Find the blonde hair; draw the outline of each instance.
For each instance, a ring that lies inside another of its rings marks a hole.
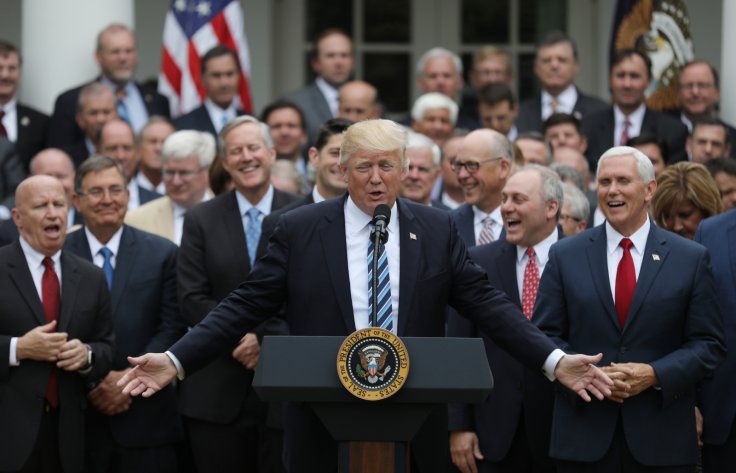
[[[718,214],[722,212],[722,200],[715,182],[705,166],[699,163],[685,162],[680,162],[666,168],[657,178],[657,188],[652,200],[652,215],[659,227],[666,228],[665,221],[683,202],[687,201],[700,210],[704,218]]]
[[[340,163],[345,166],[355,152],[362,151],[381,153],[397,151],[400,157],[402,169],[408,170],[408,160],[405,155],[405,151],[407,139],[407,132],[405,128],[391,120],[383,119],[372,119],[353,124],[345,130],[340,152]]]

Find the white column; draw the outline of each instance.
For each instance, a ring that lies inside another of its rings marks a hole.
[[[720,102],[721,108],[721,116],[723,120],[729,123],[736,123],[736,89],[732,86],[736,81],[736,55],[732,49],[736,43],[736,31],[733,27],[736,22],[736,1],[732,0],[723,0],[721,55],[721,63],[720,84],[721,98]]]
[[[58,94],[93,78],[100,72],[95,61],[96,38],[99,31],[109,24],[115,22],[134,27],[134,0],[71,0],[59,1],[37,0],[23,0],[21,22],[23,65],[21,100],[47,113],[52,111],[54,101]]]

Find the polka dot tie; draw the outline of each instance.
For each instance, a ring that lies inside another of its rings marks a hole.
[[[529,319],[531,319],[538,290],[539,282],[539,270],[536,261],[534,247],[529,247],[526,252],[528,259],[524,274],[522,294],[522,309],[525,316]]]

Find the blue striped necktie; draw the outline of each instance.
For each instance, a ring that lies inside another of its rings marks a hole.
[[[256,256],[256,252],[260,238],[261,232],[261,223],[259,218],[261,213],[257,208],[253,207],[246,212],[247,220],[248,218],[246,229],[246,241],[250,264],[252,268]]]
[[[111,289],[113,277],[113,268],[111,262],[112,252],[108,247],[103,247],[98,251],[103,257],[103,264],[102,268],[106,278],[109,290]]]
[[[392,304],[387,253],[385,249],[385,245],[380,244],[379,249],[379,256],[377,272],[378,276],[377,293],[378,293],[377,304],[378,309],[377,314],[377,326],[391,331],[393,327]],[[369,321],[369,326],[372,326],[371,319],[373,305],[372,282],[374,242],[371,238],[368,248],[368,283],[369,287],[368,292],[369,303],[368,307]]]

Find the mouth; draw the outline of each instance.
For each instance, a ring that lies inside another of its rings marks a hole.
[[[44,233],[45,233],[47,237],[54,239],[59,238],[61,234],[61,226],[58,224],[52,224],[44,227]]]
[[[624,206],[625,204],[624,202],[620,201],[611,201],[607,203],[607,206],[610,208],[619,208]]]
[[[511,218],[507,218],[506,221],[506,227],[510,230],[511,230],[515,228],[521,224],[521,220],[519,219]]]
[[[250,164],[252,165],[237,167],[237,171],[241,173],[249,173],[253,172],[257,170],[259,166],[258,166],[254,164]]]

